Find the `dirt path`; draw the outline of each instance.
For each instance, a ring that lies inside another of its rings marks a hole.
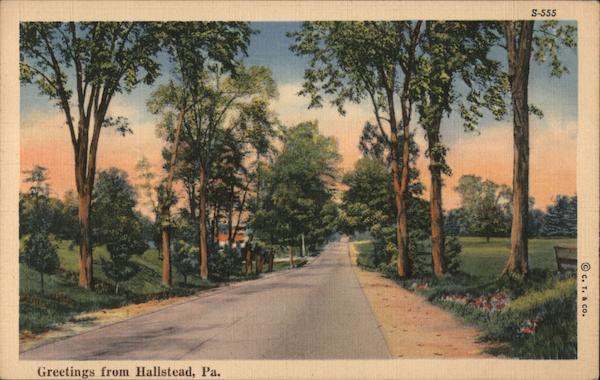
[[[353,268],[358,279],[377,319],[391,354],[396,358],[437,358],[441,357],[456,358],[477,358],[489,356],[481,352],[487,345],[476,342],[476,338],[482,333],[476,328],[463,324],[445,310],[433,305],[417,295],[401,287],[391,280],[383,277],[378,273],[363,270],[356,265],[356,249],[350,244],[350,255]]]

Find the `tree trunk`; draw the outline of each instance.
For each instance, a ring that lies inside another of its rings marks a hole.
[[[527,275],[528,271],[528,248],[527,227],[528,219],[529,147],[528,83],[533,29],[534,21],[522,21],[518,41],[515,35],[514,22],[505,22],[505,28],[508,58],[509,80],[512,100],[513,120],[514,152],[513,163],[513,194],[512,203],[513,213],[511,231],[511,253],[507,264],[505,268],[505,272]]]
[[[218,238],[219,230],[220,216],[219,218],[220,210],[220,206],[218,203],[214,206],[213,217],[213,222],[211,228],[211,235],[213,243],[219,244]]]
[[[411,275],[411,267],[408,255],[408,229],[406,215],[406,198],[405,194],[407,187],[403,185],[404,181],[403,178],[408,176],[408,171],[403,169],[408,169],[408,165],[404,164],[404,153],[402,159],[403,163],[402,173],[400,173],[398,141],[395,114],[393,106],[390,109],[390,126],[391,128],[390,141],[391,165],[395,198],[395,203],[397,212],[396,225],[396,232],[398,253],[397,258],[397,269],[399,277],[406,277]],[[388,100],[389,104],[393,104],[393,93],[388,90]],[[403,148],[407,156],[409,149],[405,147],[406,140]]]
[[[227,224],[228,232],[228,244],[230,248],[234,245],[233,244],[235,237],[233,233],[233,203],[230,203],[227,216],[228,216]]]
[[[489,243],[490,241],[490,236],[486,236],[486,243]]]
[[[189,185],[188,192],[188,197],[189,207],[190,213],[192,218],[196,216],[196,211],[197,207],[196,202],[196,196],[194,184],[192,183],[193,184]]]
[[[445,271],[445,237],[443,221],[442,194],[441,162],[434,152],[436,147],[439,143],[439,122],[435,128],[435,125],[428,134],[428,138],[430,161],[429,167],[431,178],[430,201],[431,229],[432,257],[432,261],[433,271],[435,275],[443,275]]]
[[[43,296],[45,294],[44,283],[44,277],[43,272],[40,271],[39,273],[40,273],[41,288],[41,292]]]
[[[199,179],[199,211],[199,250],[201,265],[200,277],[205,281],[208,277],[208,271],[207,260],[208,256],[207,247],[206,213],[206,171],[201,165]]]
[[[397,224],[398,246],[399,253],[398,258],[398,270],[400,277],[408,277],[412,275],[412,270],[409,257],[408,256],[408,246],[409,242],[408,238],[407,207],[408,183],[409,155],[409,142],[410,138],[408,132],[408,124],[404,128],[403,154],[402,157],[402,168],[400,180],[400,191],[397,195],[398,217]]]
[[[161,231],[162,249],[163,254],[162,265],[162,285],[169,287],[172,285],[171,274],[170,245],[170,234],[168,226],[163,226]]]
[[[252,253],[250,247],[250,242],[246,242],[244,249],[245,249],[245,261],[244,274],[250,274],[252,271]]]
[[[78,216],[80,231],[80,255],[79,286],[85,288],[92,288],[93,284],[93,263],[90,234],[89,215],[91,204],[91,198],[90,193],[78,192],[79,202]]]
[[[117,281],[115,289],[115,295],[118,295],[119,288],[119,284]]]
[[[268,271],[270,274],[273,270],[274,260],[274,255],[273,253],[269,253]]]
[[[180,137],[180,133],[185,117],[185,105],[184,105],[178,117],[175,133],[175,139],[171,149],[171,157],[165,190],[165,199],[162,200],[168,204],[162,205],[161,237],[163,254],[162,277],[162,281],[163,285],[170,287],[172,283],[171,276],[170,238],[169,225],[164,225],[165,223],[170,222],[170,214],[172,186],[175,170],[175,166],[177,158],[177,154]]]
[[[290,264],[290,268],[293,268],[294,266],[294,260],[293,247],[290,245],[288,248],[289,252]]]
[[[261,252],[257,250],[256,254],[255,252],[256,262],[256,273],[257,275],[261,273],[262,272],[263,264],[263,258]]]

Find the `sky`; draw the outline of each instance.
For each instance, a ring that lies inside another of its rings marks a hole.
[[[529,101],[544,112],[544,118],[530,117],[530,195],[536,199],[535,207],[545,209],[558,194],[574,195],[576,191],[577,98],[577,54],[575,50],[565,49],[559,54],[571,73],[559,78],[550,77],[548,66],[532,64],[529,89]],[[272,103],[272,109],[286,126],[309,120],[317,120],[321,133],[337,138],[342,159],[339,172],[350,170],[359,157],[358,142],[363,125],[374,117],[368,103],[347,105],[347,116],[340,116],[336,109],[327,105],[319,109],[307,109],[308,98],[297,96],[309,60],[294,55],[289,49],[292,40],[285,33],[298,29],[301,24],[296,22],[251,23],[258,33],[253,36],[244,63],[269,67],[278,86],[279,97]],[[443,141],[450,147],[447,160],[454,174],[446,178],[443,196],[445,210],[461,206],[458,194],[453,190],[462,175],[474,174],[501,184],[512,185],[512,122],[508,117],[499,122],[485,114],[476,133],[465,133],[459,116],[454,112],[442,121]],[[28,170],[38,164],[47,167],[52,194],[62,197],[65,191],[75,189],[73,155],[63,114],[32,85],[21,85],[20,122],[21,141],[20,152],[21,170]],[[161,164],[160,154],[163,144],[155,135],[156,117],[146,110],[146,101],[154,89],[170,77],[167,58],[161,55],[160,60],[164,74],[151,86],[141,85],[129,94],[115,96],[108,111],[110,115],[127,117],[134,134],[123,137],[111,130],[104,130],[101,135],[98,158],[98,170],[115,166],[130,173],[130,177],[135,178],[135,164],[141,157],[147,157],[157,170]],[[417,164],[425,189],[429,187],[427,160],[423,153],[426,145],[421,128],[414,122],[412,126],[421,151]],[[491,55],[504,63],[505,51],[498,49]]]

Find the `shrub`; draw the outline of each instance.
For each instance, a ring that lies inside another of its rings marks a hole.
[[[187,284],[187,277],[199,273],[200,269],[200,265],[199,252],[197,247],[182,240],[177,240],[174,244],[174,254],[172,257],[172,262],[177,271],[184,279],[184,284]]]
[[[23,252],[23,260],[26,265],[39,272],[40,276],[41,292],[44,293],[44,274],[53,274],[57,272],[59,268],[59,258],[56,251],[56,247],[52,244],[46,232],[35,232],[26,240]]]
[[[228,281],[232,275],[240,275],[241,271],[242,261],[235,248],[226,247],[222,250],[219,250],[216,244],[209,248],[208,262],[209,270],[209,277],[214,280],[221,281]]]

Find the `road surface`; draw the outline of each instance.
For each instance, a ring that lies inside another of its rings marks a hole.
[[[307,266],[296,270],[277,273],[265,278],[238,284],[207,294],[201,294],[185,302],[169,306],[150,313],[102,327],[21,353],[20,358],[26,360],[46,359],[95,360],[150,360],[157,359],[174,360],[197,359],[383,359],[391,357],[368,302],[350,265],[347,241],[329,243],[319,258]]]

